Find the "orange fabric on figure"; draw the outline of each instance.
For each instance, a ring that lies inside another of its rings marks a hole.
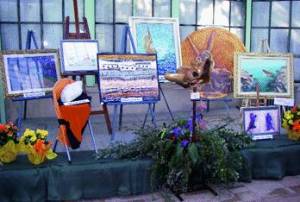
[[[73,149],[75,149],[79,147],[82,140],[82,135],[90,114],[91,108],[90,104],[88,103],[68,106],[60,105],[58,101],[60,97],[62,91],[66,85],[74,82],[73,80],[66,78],[57,81],[53,88],[53,94],[54,106],[55,110],[58,120],[59,124],[60,124],[58,133],[57,138],[60,142],[69,146]]]

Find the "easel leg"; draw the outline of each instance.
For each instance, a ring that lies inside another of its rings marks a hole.
[[[97,148],[95,139],[93,130],[92,125],[89,119],[88,121],[88,125],[91,137],[94,148],[96,154],[98,154],[98,149]]]
[[[123,110],[123,106],[121,103],[120,107],[119,118],[119,130],[123,129],[122,128],[122,122]]]
[[[110,135],[112,135],[112,127],[108,112],[107,105],[105,104],[102,105],[103,109],[104,116],[106,123],[107,129]]]
[[[112,128],[112,132],[111,141],[114,141],[115,137],[116,122],[118,114],[118,105],[114,105],[113,113]]]
[[[26,120],[27,114],[27,100],[25,100],[24,103],[24,108],[23,115],[23,119]]]
[[[160,85],[159,84],[159,89],[161,93],[163,98],[168,110],[170,115],[172,119],[173,122],[175,120],[172,112],[169,105],[164,93]]]
[[[154,106],[151,107],[151,103],[149,107],[150,107],[150,109],[149,109],[151,114],[152,124],[156,127],[157,127],[155,113],[155,104],[152,104]]]

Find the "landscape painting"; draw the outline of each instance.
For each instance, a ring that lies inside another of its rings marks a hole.
[[[279,97],[285,97],[292,98],[294,95],[293,89],[294,89],[293,65],[292,63],[293,59],[291,54],[266,54],[244,53],[238,53],[235,55],[234,74],[234,96],[238,98],[253,98],[257,96],[257,89],[258,89],[260,97],[270,98]]]
[[[98,76],[99,82],[100,98],[101,102],[106,103],[141,103],[154,102],[159,101],[159,88],[157,66],[156,58],[156,54],[98,54]]]
[[[157,53],[157,59],[159,78],[159,82],[164,82],[168,81],[164,78],[164,73],[175,73],[177,69],[181,66],[181,53],[179,35],[179,29],[178,20],[174,18],[150,18],[134,17],[130,17],[129,22],[130,27],[132,32],[136,47],[137,53]]]
[[[3,77],[5,85],[6,95],[9,96],[14,96],[23,95],[27,93],[43,92],[47,92],[52,90],[52,88],[59,77],[59,69],[58,50],[27,50],[25,51],[5,51],[1,52],[0,59],[0,65],[3,72],[4,72]]]
[[[61,43],[62,65],[62,74],[65,75],[73,75],[94,74],[97,70],[97,61],[98,45],[98,41],[96,40],[62,40]]]

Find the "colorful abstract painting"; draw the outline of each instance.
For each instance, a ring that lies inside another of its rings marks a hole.
[[[259,54],[241,53],[235,55],[235,62],[234,93],[235,97],[257,97],[257,88],[260,96],[269,98],[280,97],[293,97],[294,95],[293,91],[294,87],[293,85],[294,81],[293,73],[292,56],[291,54]]]
[[[98,54],[98,67],[100,96],[101,102],[106,103],[136,103],[155,102],[159,100],[159,88],[157,67],[156,56],[155,54]]]
[[[174,18],[150,18],[130,17],[129,22],[135,42],[137,53],[152,53],[157,54],[157,61],[159,77],[159,82],[166,82],[164,75],[166,73],[175,73],[177,69],[181,66],[181,58],[179,36],[179,28],[177,20]]]
[[[4,76],[6,87],[6,94],[9,96],[22,95],[22,94],[38,92],[44,92],[51,91],[55,83],[59,77],[59,70],[58,54],[57,50],[36,50],[32,51],[26,50],[28,51],[17,51],[1,52],[1,63],[2,71],[4,71]]]

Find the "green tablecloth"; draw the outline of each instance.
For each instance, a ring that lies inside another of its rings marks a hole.
[[[28,161],[25,156],[18,157],[17,161],[11,164],[0,166],[0,202],[10,202],[14,201],[19,202],[35,201],[40,202],[48,200],[71,200],[100,198],[124,195],[131,195],[151,192],[150,179],[152,162],[150,159],[132,160],[96,160],[93,152],[73,152],[72,157],[73,162],[70,166],[67,162],[65,154],[61,154],[56,160],[48,161],[40,166],[32,166]],[[300,142],[288,141],[284,135],[272,140],[257,141],[250,147],[242,151],[245,160],[244,167],[240,172],[241,176],[241,180],[250,181],[254,178],[256,179],[263,178],[280,179],[287,175],[300,175]]]

